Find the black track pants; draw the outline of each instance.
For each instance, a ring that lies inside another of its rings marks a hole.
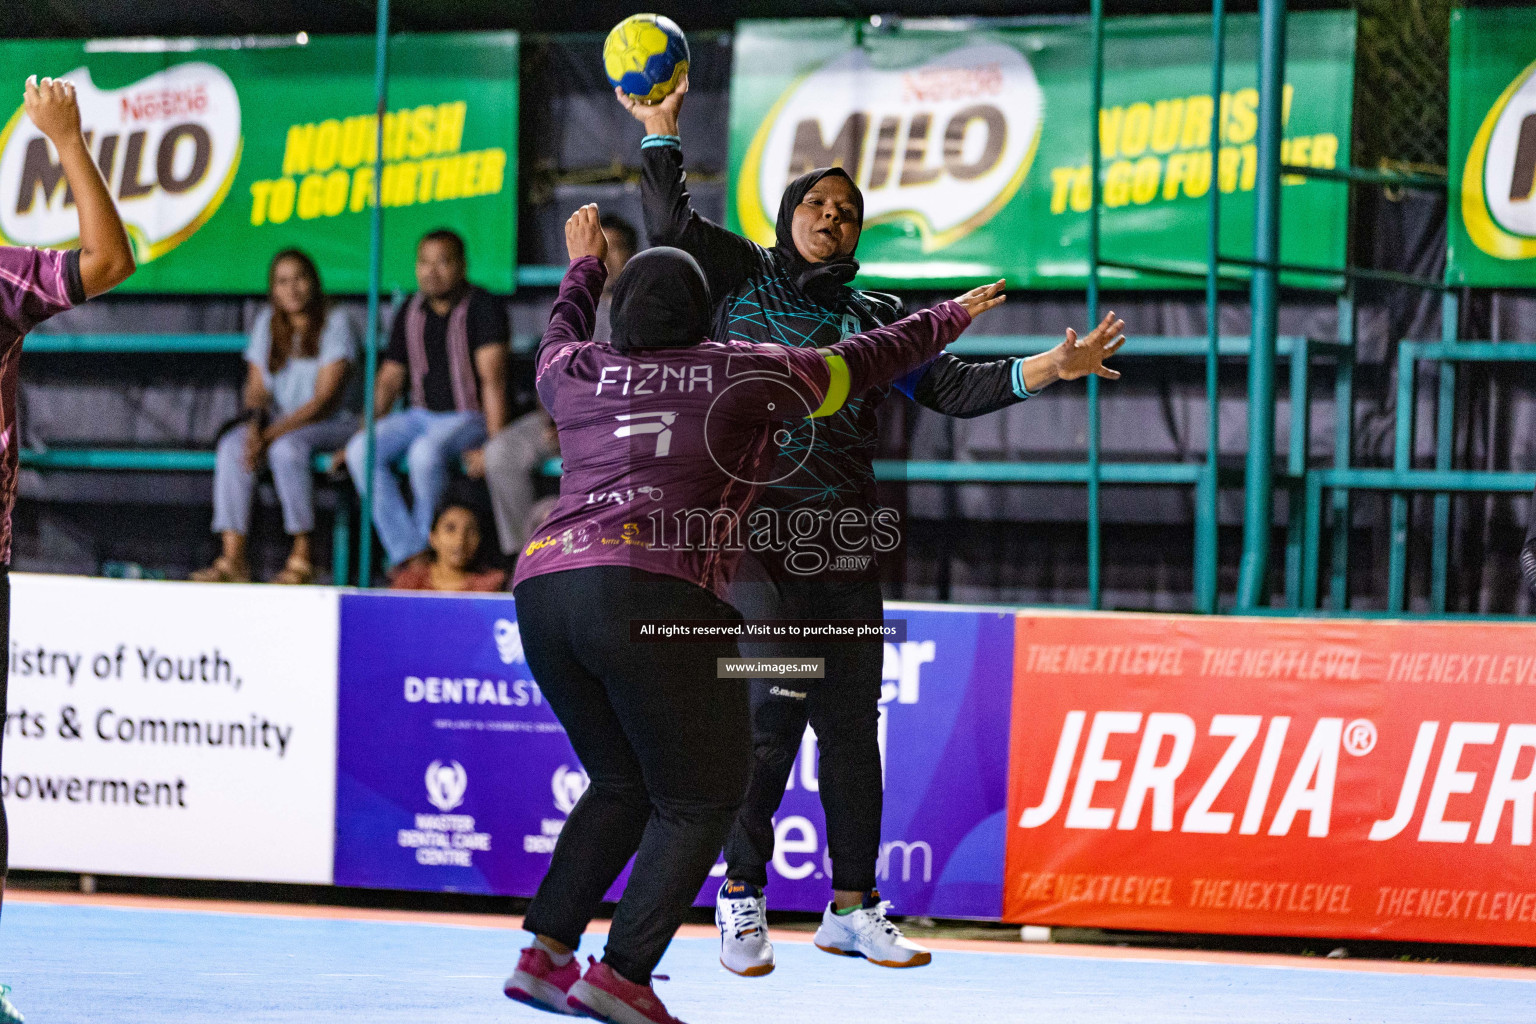
[[[878,742],[879,703],[882,681],[883,643],[876,642],[741,643],[743,657],[825,657],[825,679],[753,680],[751,684],[753,768],[750,786],[726,844],[727,877],[764,887],[774,848],[773,816],[778,809],[807,725],[815,731],[819,755],[819,791],[827,823],[827,845],[832,864],[832,888],[862,892],[875,888],[883,798],[882,772]],[[777,580],[754,570],[749,559],[730,597],[746,619],[881,619],[883,612],[879,581],[781,575]]]
[[[597,567],[530,577],[516,587],[517,613],[529,667],[580,758],[591,783],[561,830],[550,868],[525,916],[525,929],[575,947],[608,890],[632,854],[636,863],[615,911],[603,960],[616,972],[637,983],[646,985],[716,860],[747,785],[751,759],[747,682],[716,679],[716,658],[738,656],[735,642],[632,642],[630,619],[736,619],[736,613],[706,590],[678,579],[616,567]]]

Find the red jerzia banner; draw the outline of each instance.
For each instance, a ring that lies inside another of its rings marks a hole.
[[[1522,624],[1269,620],[1175,616],[1020,614],[1017,619],[1004,914],[1012,922],[1138,929],[1532,945],[1536,940],[1536,863],[1532,843],[1536,780],[1536,626]]]

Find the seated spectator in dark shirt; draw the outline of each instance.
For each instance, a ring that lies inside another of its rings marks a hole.
[[[387,350],[382,354],[373,398],[376,417],[373,519],[391,566],[398,566],[425,550],[435,507],[448,485],[450,468],[461,461],[473,477],[483,475],[482,444],[507,425],[506,379],[510,331],[504,305],[484,290],[467,283],[464,243],[456,233],[441,229],[424,235],[417,249],[416,273],[419,290],[396,316]],[[359,433],[346,446],[346,462],[355,485],[362,491],[365,468],[365,437]],[[404,454],[413,498],[409,507],[392,471],[393,463]],[[399,412],[389,412],[403,392],[409,405]]]
[[[398,590],[428,590],[450,592],[493,592],[502,590],[506,579],[506,571],[485,569],[482,564],[482,541],[478,518],[467,505],[450,500],[439,508],[434,518],[429,535],[430,555],[411,560],[391,577],[390,588]]]

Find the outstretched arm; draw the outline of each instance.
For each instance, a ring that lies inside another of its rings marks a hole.
[[[1002,294],[1003,282],[999,282],[973,290],[931,309],[922,310],[894,323],[852,336],[829,347],[815,350],[825,357],[830,374],[830,383],[825,400],[813,416],[825,416],[837,411],[849,396],[889,383],[899,376],[930,361],[969,326],[975,316],[1002,303],[1006,297]]]
[[[73,84],[65,80],[28,78],[23,96],[26,113],[57,149],[68,185],[77,206],[79,221],[80,276],[87,298],[109,291],[133,273],[136,265],[127,234],[99,170],[90,155],[81,131],[80,115]]]
[[[895,387],[925,407],[956,418],[971,418],[999,410],[1025,399],[1015,386],[1017,370],[1022,360],[1008,359],[979,363],[966,361],[947,352],[893,383]]]
[[[754,243],[700,216],[691,206],[678,129],[678,113],[689,83],[686,74],[675,90],[656,105],[643,104],[616,87],[617,100],[645,126],[646,136],[642,143],[642,203],[646,232],[652,244],[678,247],[693,255],[704,271],[713,297],[718,301],[733,290],[752,273],[761,258],[762,249]]]
[[[1080,378],[1091,373],[1109,379],[1118,379],[1120,374],[1102,364],[1124,344],[1123,323],[1111,311],[1096,329],[1082,339],[1069,327],[1064,342],[1048,352],[1025,358],[971,364],[945,352],[931,363],[895,385],[925,407],[959,418],[969,418],[989,413],[1033,396],[1054,382]]]

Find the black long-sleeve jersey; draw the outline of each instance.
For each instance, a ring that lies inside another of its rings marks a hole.
[[[781,255],[707,220],[692,209],[680,146],[668,140],[666,144],[649,143],[642,151],[642,195],[645,225],[652,244],[675,246],[693,255],[704,271],[717,308],[713,337],[805,347],[829,346],[854,333],[890,323],[901,315],[901,300],[884,293],[847,289],[838,308],[823,307],[804,293]],[[780,509],[871,509],[875,501],[873,465],[878,439],[876,409],[893,388],[881,387],[852,398],[832,417],[786,422],[773,482],[765,491],[759,504]],[[924,406],[947,415],[972,418],[1021,401],[1012,386],[1012,360],[970,364],[946,352],[893,385]]]

